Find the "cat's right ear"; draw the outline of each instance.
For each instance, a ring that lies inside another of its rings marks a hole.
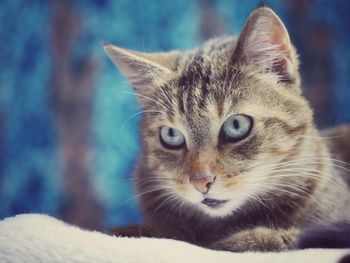
[[[154,92],[163,84],[175,76],[175,70],[173,67],[175,59],[181,54],[179,52],[157,53],[144,53],[125,49],[117,47],[111,44],[104,44],[104,50],[123,75],[127,77],[130,83],[138,95],[137,98],[141,106],[146,106],[151,101],[146,99],[146,97],[153,97]]]
[[[254,65],[260,70],[276,74],[281,82],[288,83],[299,83],[298,62],[295,50],[291,43],[288,32],[280,19],[270,8],[264,7],[260,7],[253,12],[248,18],[238,39],[236,47],[232,59],[237,66],[244,64]]]

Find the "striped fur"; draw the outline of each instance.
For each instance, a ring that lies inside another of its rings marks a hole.
[[[163,236],[183,240],[211,248],[234,251],[258,250],[265,251],[272,250],[277,251],[295,248],[299,233],[305,227],[316,224],[326,224],[336,221],[350,219],[349,207],[350,195],[346,184],[338,170],[342,163],[332,160],[325,144],[314,125],[311,107],[300,93],[300,86],[297,56],[284,26],[270,8],[262,7],[251,13],[239,37],[223,37],[211,40],[198,48],[184,52],[144,54],[115,47],[111,45],[105,46],[106,51],[113,61],[128,78],[135,89],[140,104],[144,111],[141,123],[142,151],[135,174],[135,186],[148,224]],[[250,116],[254,123],[252,131],[248,137],[236,143],[228,143],[220,139],[220,131],[223,123],[230,115],[243,114]],[[162,126],[173,127],[183,133],[187,145],[181,149],[168,149],[160,142],[159,131]],[[193,187],[189,180],[198,170],[209,172],[217,177],[205,196]],[[203,199],[229,200],[221,207],[212,208],[202,203]]]

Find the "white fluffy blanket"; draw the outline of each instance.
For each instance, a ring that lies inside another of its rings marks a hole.
[[[43,262],[47,263],[54,262],[60,263],[95,262],[142,263],[171,263],[180,262],[203,263],[212,262],[229,263],[262,262],[270,263],[279,262],[316,262],[320,263],[337,262],[343,257],[350,254],[350,250],[318,250],[314,249],[280,253],[234,253],[209,250],[179,241],[164,239],[140,238],[126,238],[109,236],[105,234],[81,229],[45,215],[27,214],[8,218],[0,222],[0,262]]]

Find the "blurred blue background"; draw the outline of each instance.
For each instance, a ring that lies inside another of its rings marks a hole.
[[[11,215],[30,212],[50,214],[69,222],[93,229],[104,229],[115,226],[138,222],[142,219],[134,195],[130,177],[139,151],[138,126],[138,117],[127,119],[139,110],[131,89],[102,51],[101,45],[103,41],[112,42],[122,47],[144,51],[162,51],[192,48],[209,38],[225,34],[238,34],[249,13],[258,5],[260,1],[199,0],[195,1],[87,0],[74,1],[64,0],[2,0],[0,4],[0,212],[0,219]],[[315,109],[316,122],[319,127],[333,126],[338,123],[350,121],[350,47],[349,21],[350,2],[341,0],[276,0],[266,1],[279,15],[285,23],[300,54],[304,93]]]

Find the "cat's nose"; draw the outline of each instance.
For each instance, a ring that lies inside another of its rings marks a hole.
[[[200,192],[204,194],[208,192],[216,177],[209,172],[205,171],[199,173],[197,173],[190,178],[190,183]]]

